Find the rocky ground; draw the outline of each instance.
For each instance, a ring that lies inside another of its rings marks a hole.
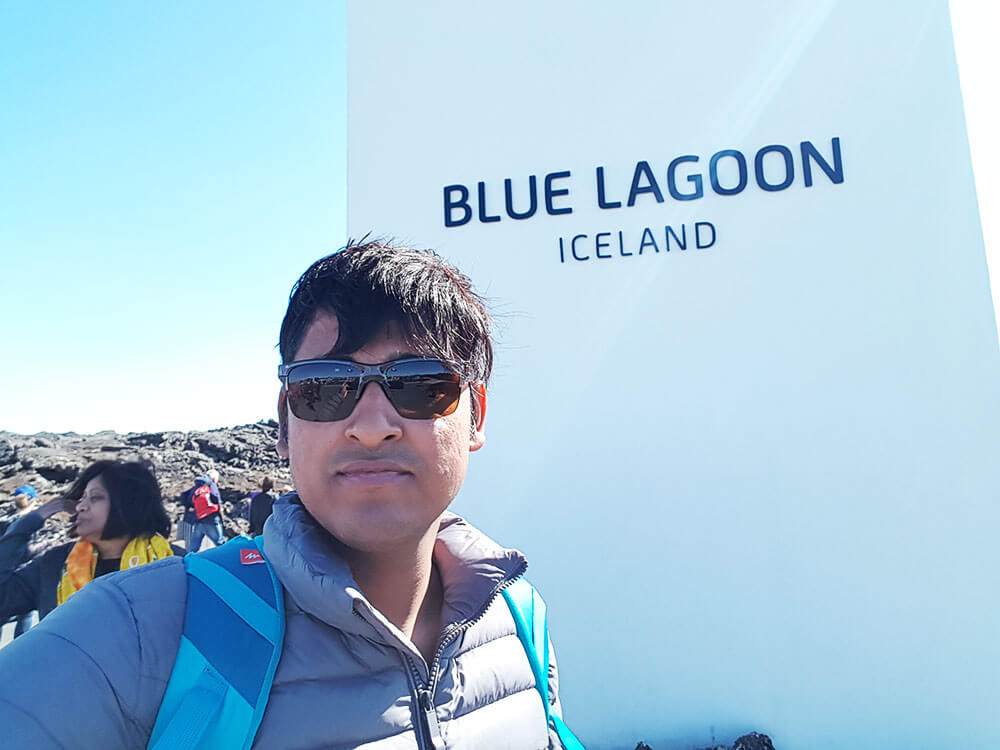
[[[775,750],[771,740],[767,735],[756,732],[752,732],[738,738],[732,745],[720,745],[704,748],[700,750]],[[643,742],[639,742],[636,746],[635,750],[653,750],[655,749]]]
[[[14,512],[12,493],[17,486],[30,483],[38,489],[43,502],[67,491],[75,478],[94,461],[106,459],[144,462],[152,468],[160,483],[168,512],[175,522],[184,514],[177,497],[192,485],[195,478],[214,467],[219,473],[227,536],[245,533],[248,498],[265,475],[272,476],[277,490],[292,483],[287,463],[276,454],[277,423],[270,420],[236,427],[187,432],[119,433],[108,431],[90,435],[41,433],[29,435],[0,431],[0,518]],[[67,540],[68,521],[48,523],[36,539],[43,549]]]

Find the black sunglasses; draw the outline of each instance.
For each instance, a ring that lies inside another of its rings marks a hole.
[[[331,422],[345,419],[352,413],[366,386],[373,381],[379,385],[398,414],[407,419],[430,419],[451,414],[457,407],[462,391],[462,378],[439,359],[407,358],[371,365],[363,365],[351,361],[327,359],[305,360],[279,365],[278,376],[284,385],[289,407],[296,418],[316,422]]]

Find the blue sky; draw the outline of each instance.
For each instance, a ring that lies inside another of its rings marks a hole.
[[[18,432],[189,429],[247,422],[271,415],[277,388],[275,342],[289,287],[309,262],[345,243],[345,35],[343,2],[290,3],[7,3],[0,6],[0,311],[7,364],[0,372],[0,428]]]

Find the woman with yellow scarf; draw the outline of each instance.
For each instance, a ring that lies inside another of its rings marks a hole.
[[[138,463],[98,461],[82,473],[65,496],[48,502],[10,525],[0,540],[0,621],[37,609],[41,618],[66,601],[95,578],[108,573],[127,570],[184,551],[169,544],[170,520],[164,508],[159,485],[150,470]],[[59,512],[74,513],[72,533],[79,539],[49,550],[26,565],[18,567],[32,535],[51,517]]]

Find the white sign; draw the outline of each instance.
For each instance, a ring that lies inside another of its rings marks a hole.
[[[755,729],[771,736],[778,750],[910,747],[995,747],[1000,741],[998,388],[1000,365],[946,3],[928,0],[900,4],[836,1],[582,3],[564,1],[504,4],[356,2],[349,5],[349,230],[355,238],[370,231],[441,251],[471,277],[498,313],[500,342],[487,422],[488,445],[475,456],[456,509],[500,541],[528,554],[530,578],[548,600],[566,720],[589,748],[699,748]]]

